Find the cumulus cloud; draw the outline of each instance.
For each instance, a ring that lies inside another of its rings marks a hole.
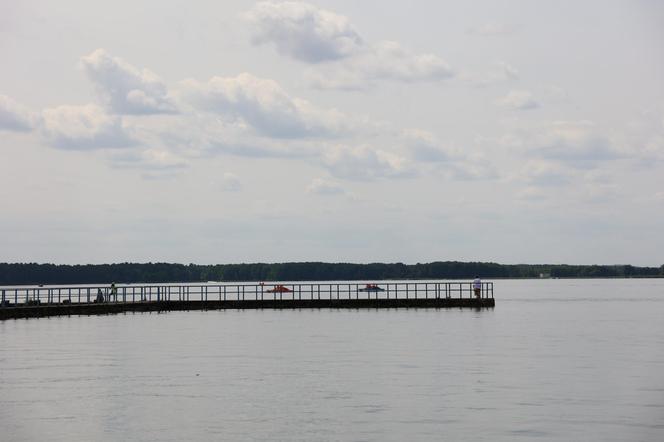
[[[122,119],[117,116],[107,114],[103,108],[93,104],[77,106],[64,105],[53,108],[45,109],[42,113],[41,128],[48,141],[54,146],[59,148],[68,149],[115,148],[128,146],[135,143],[124,130]]]
[[[253,39],[256,44],[273,43],[279,53],[307,63],[318,64],[319,67],[308,74],[314,86],[323,89],[364,89],[377,80],[389,80],[407,82],[432,81],[448,78],[455,74],[445,61],[433,54],[414,52],[393,41],[385,41],[373,44],[364,41],[350,23],[348,18],[302,2],[260,2],[244,16],[254,25],[255,33]]]
[[[79,62],[90,80],[94,82],[106,105],[114,112],[121,114],[147,114],[174,113],[176,109],[168,94],[167,86],[154,73],[147,69],[138,69],[118,57],[114,57],[103,49],[98,49],[90,54],[81,58]]]
[[[564,199],[567,203],[575,202],[590,203],[605,203],[617,197],[619,188],[613,183],[614,176],[606,171],[596,170],[584,170],[570,167],[565,164],[550,160],[537,160],[527,160],[519,171],[511,179],[520,185],[520,190],[516,196],[521,199],[542,202]]]
[[[586,121],[573,122],[565,121],[559,121],[553,123],[541,134],[536,137],[535,146],[531,153],[550,159],[562,161],[572,164],[576,164],[582,167],[601,161],[617,159],[623,157],[622,153],[616,148],[608,137],[598,133],[593,123]]]
[[[335,177],[353,180],[372,180],[380,178],[396,178],[411,177],[415,175],[415,170],[411,162],[405,157],[396,153],[373,148],[365,145],[355,146],[337,145],[327,150],[323,155],[322,163]]]
[[[273,43],[279,53],[305,62],[314,63],[347,57],[357,51],[362,44],[362,39],[352,26],[346,17],[324,10],[303,2],[260,2],[244,15],[253,25],[255,32],[253,38],[255,44]]]
[[[595,124],[589,121],[555,121],[509,135],[502,138],[502,144],[523,153],[529,157],[558,162],[579,169],[587,169],[596,167],[600,162],[623,159],[629,156],[623,149],[618,148],[614,140],[600,131]]]
[[[454,76],[454,72],[446,62],[434,54],[416,54],[396,42],[390,41],[385,41],[367,48],[348,59],[330,66],[326,66],[325,70],[320,70],[309,73],[312,83],[315,87],[323,89],[364,89],[378,80],[390,80],[410,83],[411,82],[433,81],[445,79]]]
[[[540,107],[540,105],[529,91],[517,90],[512,90],[504,97],[498,100],[497,103],[503,107],[512,110],[531,110]]]
[[[225,118],[227,116],[208,112],[189,111],[183,108],[183,113],[172,115],[163,115],[158,118],[150,117],[131,117],[132,135],[141,140],[144,145],[163,146],[175,152],[180,156],[189,159],[210,158],[219,154],[251,158],[269,158],[302,159],[318,156],[323,146],[322,140],[307,138],[300,139],[265,137],[241,120]]]
[[[453,180],[482,180],[496,178],[497,175],[493,166],[481,153],[468,154],[460,149],[455,149],[442,145],[431,132],[418,129],[408,129],[401,132],[404,149],[412,160],[419,164],[418,168],[431,168],[435,174]]]
[[[315,178],[307,187],[307,192],[312,194],[325,195],[335,195],[344,194],[345,190],[339,185],[331,181],[319,178]]]
[[[269,136],[281,138],[294,138],[308,136],[335,135],[347,131],[347,120],[340,111],[320,109],[303,99],[291,97],[273,80],[259,78],[244,72],[236,77],[213,77],[208,82],[202,83],[195,80],[188,80],[182,83],[181,91],[183,98],[195,107],[202,110],[241,119],[260,133]]]
[[[433,134],[423,130],[415,129],[404,130],[401,136],[405,141],[407,148],[410,152],[414,160],[422,162],[447,162],[457,160],[461,158],[459,153],[443,147],[437,141]]]
[[[378,126],[364,118],[350,118],[337,110],[320,108],[303,99],[291,96],[277,82],[245,73],[232,77],[215,77],[203,82],[192,79],[181,82],[171,95],[159,78],[146,69],[141,71],[100,49],[81,58],[81,64],[103,94],[106,104],[64,105],[43,110],[35,123],[47,142],[57,148],[87,150],[133,146],[131,150],[107,153],[114,167],[143,169],[153,177],[171,176],[177,170],[188,167],[190,160],[224,154],[248,157],[300,159],[327,170],[335,178],[354,180],[390,179],[416,176],[422,163],[449,164],[448,169],[458,176],[467,177],[476,175],[457,153],[442,147],[428,133],[415,131],[410,134],[410,144],[405,149],[397,131],[375,130]],[[438,60],[424,56],[409,58],[411,54],[395,43],[384,43],[370,56],[352,61],[373,66],[362,70],[376,77],[397,78],[407,82],[409,78],[431,75],[430,69]],[[16,120],[15,115],[28,115],[5,96],[0,103],[13,119],[3,118],[15,128],[26,127],[27,118]],[[343,191],[334,182],[319,180],[311,183],[307,191],[328,194]],[[222,188],[230,191],[241,189],[241,182],[232,174],[226,174]],[[396,134],[397,146],[378,146],[379,139],[392,143]],[[329,140],[343,135],[347,140],[332,146]],[[390,57],[407,59],[405,63],[386,63]],[[172,99],[177,99],[179,107],[175,113]]]
[[[10,97],[4,95],[0,95],[0,130],[4,130],[22,132],[27,132],[32,130],[35,126],[36,118],[33,113],[29,111],[26,107],[18,103]]]

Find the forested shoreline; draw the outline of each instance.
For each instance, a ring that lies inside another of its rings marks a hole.
[[[482,278],[605,278],[664,277],[664,265],[657,267],[640,267],[629,265],[590,265],[502,264],[486,262],[469,262],[448,261],[417,264],[387,263],[373,263],[365,264],[309,262],[229,264],[209,265],[166,263],[133,263],[66,265],[27,263],[0,263],[0,285],[53,284],[138,283],[157,283],[218,281],[222,282],[257,281],[372,280],[397,279],[463,279],[478,276]]]

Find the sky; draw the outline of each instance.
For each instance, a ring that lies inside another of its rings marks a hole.
[[[104,263],[131,262],[227,263],[305,261],[410,263],[453,260],[510,263],[625,264],[660,266],[664,262],[664,3],[656,1],[423,1],[174,1],[0,0],[0,262]]]

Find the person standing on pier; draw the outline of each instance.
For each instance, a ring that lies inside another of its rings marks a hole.
[[[114,283],[111,283],[110,292],[110,297],[108,298],[112,298],[115,301],[117,301],[117,288],[116,288]]]
[[[480,278],[476,276],[472,284],[473,286],[473,290],[476,297],[476,298],[480,299],[481,295],[481,291],[482,285]]]

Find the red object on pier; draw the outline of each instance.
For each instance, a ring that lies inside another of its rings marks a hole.
[[[281,293],[292,292],[292,290],[288,288],[283,285],[277,285],[273,288],[266,291],[269,293]]]

